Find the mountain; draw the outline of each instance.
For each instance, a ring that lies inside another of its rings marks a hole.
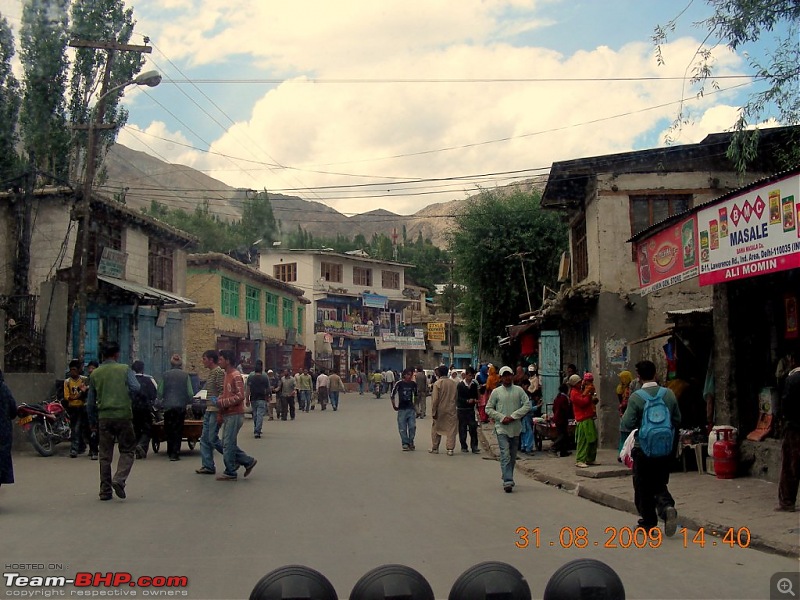
[[[240,219],[243,204],[247,197],[247,190],[229,186],[190,167],[164,162],[145,153],[133,150],[120,144],[114,144],[104,162],[105,180],[98,186],[101,192],[111,197],[124,194],[126,204],[135,209],[149,207],[152,199],[171,207],[191,211],[208,201],[209,211],[225,219]],[[382,208],[349,217],[320,202],[306,200],[299,197],[269,193],[275,218],[284,232],[294,231],[298,226],[315,236],[333,237],[340,235],[351,237],[359,233],[369,240],[375,232],[391,236],[394,230],[400,236],[405,225],[407,239],[415,240],[421,230],[424,239],[430,238],[436,246],[446,247],[446,234],[454,216],[463,210],[473,197],[429,205],[412,215],[398,215]],[[526,190],[545,185],[540,181],[514,184]],[[514,189],[513,185],[500,189]]]

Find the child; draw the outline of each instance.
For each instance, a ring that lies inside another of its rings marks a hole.
[[[583,377],[582,394],[585,398],[591,401],[592,405],[598,405],[599,400],[596,396],[596,389],[593,382],[594,378],[592,373],[586,372]]]

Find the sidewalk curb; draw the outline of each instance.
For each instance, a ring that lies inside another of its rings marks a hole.
[[[587,478],[583,481],[576,482],[537,470],[535,467],[525,462],[517,462],[517,470],[539,482],[556,487],[598,504],[638,516],[638,512],[633,501],[599,489],[591,484],[603,478]],[[765,539],[757,534],[751,533],[749,548],[796,559],[800,558],[800,545],[788,544],[772,539]],[[721,537],[710,535],[710,531],[726,531],[730,529],[736,530],[737,526],[716,523],[708,519],[687,516],[679,511],[679,527],[695,530],[703,529],[711,538]],[[489,456],[499,459],[499,448],[489,428],[479,427],[479,433],[484,448]]]

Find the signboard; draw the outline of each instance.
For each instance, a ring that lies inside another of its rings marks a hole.
[[[800,267],[800,229],[797,222],[800,217],[800,175],[796,175],[754,189],[699,211],[697,217],[699,233],[700,285],[706,286]]]
[[[428,340],[433,341],[445,341],[445,323],[433,322],[427,324],[427,330]]]
[[[374,337],[374,329],[372,325],[353,323],[346,321],[323,320],[322,325],[322,329],[324,332],[339,336],[352,337]]]
[[[101,259],[98,266],[97,275],[103,275],[120,279],[124,277],[126,263],[128,255],[124,252],[118,251],[108,247],[104,247],[102,252]]]
[[[382,334],[381,338],[376,338],[376,348],[379,350],[395,349],[404,350],[425,350],[425,343],[424,339],[408,336],[400,336],[393,334]]]
[[[388,297],[383,295],[375,294],[362,293],[362,304],[364,307],[381,308],[386,308]]]
[[[697,222],[694,214],[683,220],[638,243],[636,247],[637,265],[639,275],[640,291],[642,296],[655,291],[698,276],[697,230]]]

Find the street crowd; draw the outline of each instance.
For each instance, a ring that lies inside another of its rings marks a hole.
[[[296,413],[339,408],[339,396],[347,388],[337,372],[283,371],[279,377],[256,360],[254,372],[244,377],[232,350],[206,350],[201,359],[209,374],[198,393],[178,354],[171,356],[170,368],[157,383],[137,360],[130,367],[119,362],[120,346],[113,341],[102,345],[102,364],[90,363],[84,376],[81,361],[73,360],[62,388],[72,428],[70,455],[73,459],[89,450],[89,458],[100,461],[100,500],[126,497],[126,481],[136,459],[146,459],[156,423],[162,427],[169,461],[178,461],[187,415],[203,425],[199,438],[201,463],[195,473],[215,476],[218,481],[237,481],[239,469],[248,478],[259,461],[238,447],[238,435],[244,423],[246,406],[252,410],[254,438],[261,439],[264,420],[295,420]],[[513,492],[515,463],[519,452],[533,454],[537,435],[551,439],[550,453],[558,457],[569,457],[574,448],[577,469],[596,465],[598,434],[595,426],[597,397],[592,373],[578,374],[575,365],[568,364],[557,394],[544,415],[541,381],[535,365],[511,367],[488,364],[459,370],[441,365],[430,376],[419,366],[398,372],[377,370],[368,378],[360,368],[351,370],[350,381],[357,384],[362,395],[368,382],[377,396],[388,391],[395,412],[403,452],[415,451],[416,421],[427,417],[430,396],[431,437],[428,453],[439,454],[443,437],[445,454],[453,457],[458,440],[461,452],[479,454],[478,423],[493,423],[499,449],[503,491]],[[626,370],[619,374],[620,459],[633,468],[634,501],[640,515],[639,526],[649,530],[663,520],[666,535],[674,535],[678,516],[668,488],[670,466],[682,416],[674,393],[656,382],[656,366],[647,360],[636,363],[636,377]],[[800,352],[789,355],[789,369],[780,410],[786,422],[777,510],[795,511],[800,471]],[[14,482],[11,454],[11,428],[17,405],[0,372],[0,485]],[[217,474],[215,451],[222,455],[223,470]],[[112,474],[115,445],[119,453],[116,471]],[[156,410],[164,417],[155,422]]]

